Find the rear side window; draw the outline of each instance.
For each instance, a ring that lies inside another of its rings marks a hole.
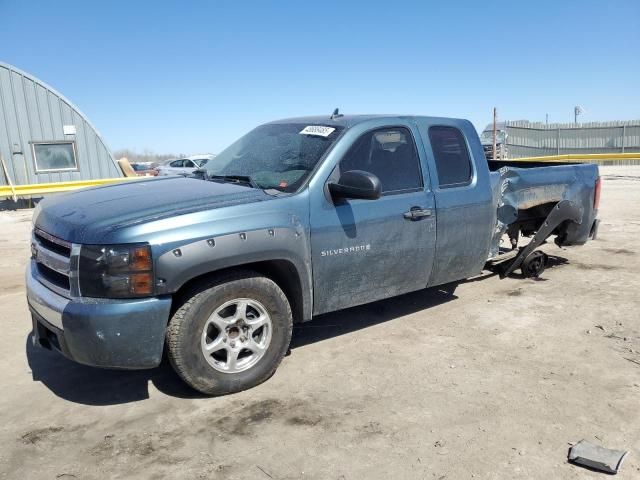
[[[401,127],[376,130],[366,133],[355,142],[340,163],[340,171],[361,170],[372,173],[378,177],[381,183],[383,193],[400,192],[422,188],[422,179],[418,156],[411,132],[408,129]]]
[[[472,167],[469,152],[462,132],[456,128],[444,126],[434,126],[429,129],[429,137],[434,155],[439,181],[440,188],[448,188],[468,185],[471,181],[472,175]]]
[[[176,160],[170,163],[170,167],[175,168],[179,168],[183,167],[184,160]]]

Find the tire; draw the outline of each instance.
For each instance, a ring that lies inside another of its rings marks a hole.
[[[184,382],[196,390],[206,395],[217,396],[246,390],[265,381],[273,375],[288,349],[292,332],[292,312],[285,294],[272,280],[252,271],[240,271],[195,285],[189,292],[186,299],[175,312],[168,325],[166,340],[167,352],[171,365]],[[263,326],[254,329],[260,322],[264,322]]]
[[[529,278],[536,278],[540,276],[544,271],[548,262],[548,257],[545,253],[540,250],[535,250],[528,255],[524,260],[521,267],[521,271],[524,277]]]

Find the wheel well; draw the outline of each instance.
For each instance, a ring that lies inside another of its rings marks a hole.
[[[555,201],[534,206],[527,209],[518,209],[518,216],[516,220],[513,224],[518,226],[524,236],[530,236],[536,232],[553,209],[557,203]]]
[[[193,278],[188,281],[180,287],[180,289],[173,294],[174,300],[172,308],[172,313],[179,308],[185,298],[195,285],[203,281],[215,279],[217,277],[224,276],[234,271],[249,270],[260,274],[272,280],[282,289],[290,304],[294,323],[302,321],[304,317],[303,304],[303,294],[302,287],[299,275],[293,263],[287,260],[268,260],[240,265],[210,272]]]
[[[516,220],[509,225],[507,232],[511,240],[512,246],[514,249],[518,242],[518,237],[521,233],[525,237],[532,237],[542,228],[551,212],[559,205],[559,202],[549,202],[531,207],[527,209],[519,209]],[[567,231],[572,222],[568,219],[557,225],[549,235],[556,235],[556,242],[560,247],[564,242],[567,235]]]

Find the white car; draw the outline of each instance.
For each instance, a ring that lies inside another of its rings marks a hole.
[[[208,154],[204,155],[195,155],[180,159],[170,161],[156,168],[157,174],[158,176],[177,175],[181,175],[185,176],[193,174],[195,170],[204,166],[207,162],[215,157],[215,155]]]

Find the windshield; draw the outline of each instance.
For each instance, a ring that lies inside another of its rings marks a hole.
[[[481,144],[493,144],[493,130],[484,130],[480,136]],[[496,130],[496,137],[497,143],[504,143],[505,136],[505,132],[502,130]]]
[[[208,176],[236,176],[249,177],[256,186],[263,189],[275,189],[285,192],[294,192],[302,185],[323,155],[336,140],[343,128],[338,126],[306,125],[302,124],[269,124],[258,127],[241,138],[208,162],[206,168]]]
[[[207,162],[210,160],[206,158],[204,159],[195,159],[191,160],[199,167],[202,167],[207,164]]]

